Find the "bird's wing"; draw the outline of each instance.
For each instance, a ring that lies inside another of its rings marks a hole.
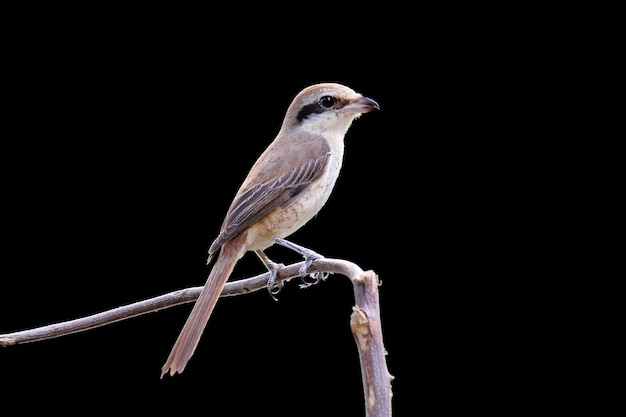
[[[230,207],[224,221],[219,235],[213,243],[209,251],[211,254],[218,250],[222,245],[244,230],[277,207],[287,207],[314,181],[322,175],[328,163],[330,155],[329,149],[325,147],[315,158],[310,158],[300,165],[296,166],[279,176],[256,185],[237,195]]]

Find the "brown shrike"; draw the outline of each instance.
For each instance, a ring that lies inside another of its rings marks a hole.
[[[269,289],[274,292],[277,264],[268,259],[262,251],[276,243],[296,251],[305,257],[305,263],[300,272],[304,278],[312,261],[321,256],[314,252],[283,239],[296,231],[316,215],[328,199],[340,172],[344,151],[344,137],[352,122],[362,114],[380,108],[376,102],[343,85],[332,83],[323,83],[306,87],[295,97],[288,108],[280,130],[274,140],[256,161],[234,198],[224,220],[219,234],[210,247],[208,264],[217,251],[219,254],[203,288],[162,369],[161,377],[169,371],[170,375],[183,371],[194,351],[223,288],[239,259],[248,251],[254,251],[270,272]]]

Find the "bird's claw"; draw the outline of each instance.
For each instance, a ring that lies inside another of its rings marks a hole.
[[[305,257],[305,261],[299,270],[301,281],[299,288],[304,289],[316,284],[323,280],[327,278],[329,274],[326,272],[314,272],[309,274],[308,270],[314,260],[319,259],[324,257],[316,253],[310,253]],[[309,277],[313,280],[311,281],[306,279]]]
[[[330,273],[326,272],[320,273],[321,272],[317,272],[310,274],[301,276],[301,284],[299,284],[299,288],[304,289],[316,284],[327,279]],[[311,277],[312,281],[307,280],[307,277]]]
[[[312,285],[314,285],[327,278],[329,274],[316,272],[309,274],[308,270],[312,264],[317,259],[325,258],[316,252],[281,238],[277,238],[276,243],[295,251],[304,257],[304,262],[299,270],[299,275],[301,278],[302,283],[300,284],[300,288],[306,288]],[[311,277],[314,281],[308,281],[307,276]]]
[[[273,265],[274,267],[269,270],[270,276],[267,283],[267,288],[270,295],[275,301],[278,301],[277,296],[282,289],[284,285],[284,281],[276,282],[277,275],[278,265]]]

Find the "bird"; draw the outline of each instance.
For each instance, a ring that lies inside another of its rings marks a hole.
[[[322,257],[316,252],[286,239],[315,216],[329,199],[342,167],[344,152],[344,138],[353,121],[363,114],[379,108],[378,103],[345,85],[333,82],[323,82],[304,87],[293,99],[287,109],[278,133],[252,166],[236,194],[225,216],[218,235],[210,246],[207,264],[217,257],[201,291],[161,370],[161,378],[169,372],[170,376],[183,372],[197,346],[219,297],[237,262],[246,252],[254,252],[269,271],[268,288],[274,294],[277,288],[275,281],[279,265],[268,258],[263,251],[274,244],[279,244],[299,253],[306,260],[299,272],[303,278],[312,261]]]

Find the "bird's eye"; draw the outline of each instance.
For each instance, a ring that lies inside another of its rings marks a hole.
[[[324,96],[320,98],[319,103],[320,106],[325,109],[329,109],[333,107],[336,102],[336,98],[329,96]]]

